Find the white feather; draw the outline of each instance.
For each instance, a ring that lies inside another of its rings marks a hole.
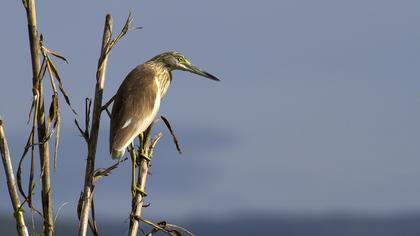
[[[125,127],[129,127],[127,126],[131,123],[132,119],[131,117],[130,119],[126,121],[122,127],[122,129],[127,128]]]

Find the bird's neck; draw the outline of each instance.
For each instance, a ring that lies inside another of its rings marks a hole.
[[[169,87],[170,83],[172,79],[172,75],[170,70],[162,63],[156,62],[148,62],[149,66],[151,66],[153,70],[155,73],[154,79],[155,79],[159,87],[160,95],[162,97],[164,97]]]
[[[170,71],[165,71],[167,72],[164,72],[158,81],[159,85],[159,87],[161,98],[164,97],[168,89],[172,79],[172,75]]]

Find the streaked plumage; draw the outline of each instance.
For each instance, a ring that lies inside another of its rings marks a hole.
[[[165,52],[153,58],[147,62],[134,68],[127,76],[120,86],[115,96],[111,115],[110,128],[110,151],[114,159],[122,157],[128,145],[153,122],[160,106],[160,102],[166,93],[172,80],[171,70],[182,70],[191,72],[214,80],[219,80],[212,75],[195,67],[182,55],[176,52]]]

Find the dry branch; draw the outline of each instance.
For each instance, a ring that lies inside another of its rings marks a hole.
[[[112,33],[112,19],[111,15],[107,15],[106,18],[102,42],[101,53],[98,65],[93,112],[92,121],[92,127],[89,134],[88,151],[88,155],[86,164],[85,179],[80,216],[79,231],[79,236],[85,236],[87,233],[87,229],[89,218],[89,214],[91,209],[92,203],[94,183],[94,175],[96,151],[98,136],[102,103],[103,93],[108,56],[107,51],[109,41],[110,41]]]
[[[141,219],[141,215],[144,201],[144,197],[147,195],[145,191],[147,176],[149,172],[149,167],[154,148],[160,138],[162,134],[160,133],[157,134],[151,142],[150,139],[150,135],[153,124],[153,122],[144,133],[139,136],[140,142],[140,146],[137,153],[134,149],[130,153],[132,158],[133,174],[136,172],[134,167],[138,164],[137,171],[137,181],[132,180],[132,190],[134,194],[132,201],[132,210],[130,216],[129,236],[137,236],[139,227],[139,219]],[[139,164],[137,162],[139,158]]]
[[[84,188],[81,198],[79,216],[80,214],[79,232],[79,236],[85,236],[87,233],[87,228],[89,224],[94,233],[98,233],[94,221],[92,225],[89,221],[89,214],[92,208],[92,217],[94,217],[93,207],[93,192],[95,184],[95,164],[96,152],[100,122],[100,117],[103,109],[102,108],[103,93],[104,87],[108,56],[112,49],[117,43],[129,30],[132,18],[130,13],[126,22],[120,33],[113,39],[111,38],[112,32],[112,19],[111,15],[107,15],[106,17],[102,42],[101,53],[98,62],[94,102],[93,106],[92,123],[90,132],[88,132],[89,123],[88,117],[86,117],[86,130],[82,131],[80,127],[76,122],[79,130],[87,141],[88,147],[88,155],[86,165]],[[85,116],[89,116],[90,107],[86,108],[87,114]]]
[[[8,146],[7,140],[4,131],[3,122],[0,116],[0,151],[1,155],[7,180],[7,184],[9,193],[15,214],[14,214],[17,226],[17,230],[20,236],[29,236],[28,231],[24,220],[23,211],[17,191],[17,187],[15,179],[10,156]]]
[[[50,159],[48,142],[45,142],[47,135],[47,129],[45,119],[44,97],[43,92],[42,80],[39,75],[41,71],[40,58],[40,39],[37,28],[37,18],[36,13],[35,0],[23,0],[23,4],[26,10],[27,17],[31,56],[33,80],[33,94],[38,102],[36,119],[38,135],[40,162],[41,169],[42,187],[41,196],[42,200],[44,224],[44,232],[45,236],[53,236],[54,232],[54,227],[51,192],[50,171]]]
[[[152,235],[157,232],[160,231],[172,236],[178,236],[183,235],[179,232],[181,231],[191,236],[195,236],[191,232],[183,227],[172,224],[169,224],[164,221],[156,223],[146,220],[142,218],[142,208],[149,206],[144,204],[144,199],[147,195],[145,191],[147,177],[156,145],[162,136],[162,132],[158,132],[152,139],[151,131],[154,125],[159,119],[156,119],[143,133],[139,135],[139,146],[137,152],[132,147],[129,153],[130,153],[132,160],[132,190],[133,194],[132,205],[132,209],[130,215],[130,223],[128,235],[131,236],[137,236],[139,229],[139,223],[140,221],[153,227],[152,231],[144,235]],[[171,134],[176,147],[179,153],[181,152],[178,141],[168,119],[162,116],[161,117]],[[137,172],[137,180],[134,179]]]
[[[167,119],[163,116],[161,116],[161,117],[169,131],[170,132],[173,139],[173,141],[179,154],[181,154],[181,149],[179,143],[175,134],[172,128],[168,119]]]

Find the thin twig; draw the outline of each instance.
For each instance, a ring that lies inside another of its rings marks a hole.
[[[100,168],[96,170],[95,169],[94,178],[94,183],[95,183],[101,179],[103,177],[108,176],[111,172],[112,171],[116,169],[120,164],[128,159],[129,158],[125,158],[120,160],[116,163],[107,168]]]
[[[174,144],[175,143],[178,153],[181,154],[181,149],[179,143],[175,134],[170,124],[169,120],[168,120],[163,116],[161,116],[161,117],[171,134],[173,139]]]
[[[166,224],[167,227],[173,228],[186,232],[188,235],[193,236],[195,235],[192,233],[192,232],[185,228],[184,227],[173,224]]]
[[[166,223],[165,221],[157,223],[152,222],[152,221],[141,218],[136,218],[137,221],[141,221],[144,223],[149,225],[153,227],[153,229],[147,234],[145,235],[152,235],[157,232],[160,231],[172,236],[180,236],[181,234],[178,230],[184,231],[186,233],[190,236],[195,236],[193,233],[183,227],[177,225],[171,224]]]
[[[99,236],[99,232],[97,226],[96,220],[95,207],[94,201],[92,201],[92,206],[91,213],[92,221],[89,220],[89,225],[92,232],[94,236]]]
[[[111,113],[107,107],[106,109],[105,109],[109,118],[111,118]]]
[[[28,231],[25,222],[23,214],[23,210],[21,206],[20,200],[18,195],[16,182],[14,176],[14,174],[7,141],[4,131],[2,118],[0,116],[0,151],[5,172],[7,180],[7,184],[9,193],[15,214],[14,214],[17,226],[17,230],[20,236],[29,236]]]
[[[71,202],[64,202],[58,209],[56,215],[54,219],[54,223],[56,223],[57,219],[58,218],[63,207],[64,207]]]
[[[171,232],[158,224],[155,223],[151,221],[141,218],[136,218],[137,221],[141,221],[153,227],[153,230],[148,234],[152,234],[158,231],[161,231],[169,235],[174,236],[179,236],[172,232]]]
[[[89,132],[90,122],[91,104],[92,103],[91,99],[87,98],[85,100],[85,128],[83,131],[79,124],[76,118],[74,121],[76,126],[81,134],[81,135],[85,140],[88,145],[89,141]]]
[[[115,97],[115,94],[109,101],[105,103],[106,104],[102,106],[101,110],[104,110],[108,108],[110,104],[114,101]]]

